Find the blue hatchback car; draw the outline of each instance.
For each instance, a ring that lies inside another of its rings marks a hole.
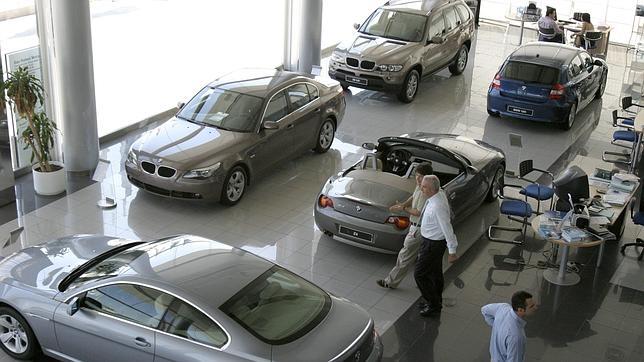
[[[574,122],[576,113],[588,105],[593,99],[602,97],[606,84],[608,68],[604,60],[593,57],[583,49],[556,43],[540,42],[532,42],[517,48],[503,63],[489,87],[487,101],[487,112],[492,116],[508,116],[521,119],[555,123],[564,129],[570,129]]]

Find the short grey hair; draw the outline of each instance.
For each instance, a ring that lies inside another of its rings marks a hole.
[[[437,191],[441,189],[439,188],[441,187],[439,178],[435,175],[426,175],[423,177],[423,181],[427,183],[431,186],[433,191]]]

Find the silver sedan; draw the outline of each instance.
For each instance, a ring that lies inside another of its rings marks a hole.
[[[347,300],[334,297],[308,281],[266,260],[244,251],[218,242],[190,235],[177,236],[146,242],[136,242],[108,237],[83,235],[63,238],[25,249],[0,261],[0,345],[5,352],[17,359],[32,359],[42,353],[60,360],[71,361],[299,361],[378,361],[382,354],[382,345],[374,328],[374,323],[365,310]]]

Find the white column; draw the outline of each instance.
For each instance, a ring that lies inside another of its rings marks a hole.
[[[323,0],[301,0],[297,2],[297,6],[291,2],[290,13],[291,13],[290,24],[287,24],[286,29],[290,29],[291,33],[294,29],[299,29],[299,34],[290,34],[290,43],[285,43],[285,47],[290,46],[290,50],[291,63],[297,63],[297,71],[305,73],[311,73],[313,65],[320,65],[321,61],[321,41],[323,6]],[[294,62],[293,56],[297,56],[297,61]],[[287,17],[286,22],[290,21]]]
[[[45,77],[47,94],[49,98],[50,112],[62,132],[64,163],[67,171],[81,172],[93,169],[97,165],[99,153],[95,96],[89,0],[36,0],[36,9],[41,53]]]

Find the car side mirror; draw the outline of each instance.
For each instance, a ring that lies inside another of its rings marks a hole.
[[[375,144],[373,143],[367,142],[362,144],[362,148],[366,149],[367,150],[375,150],[376,148]]]
[[[69,316],[73,316],[80,308],[82,300],[80,297],[76,296],[77,297],[72,298],[68,304],[67,309],[67,313]]]
[[[434,36],[436,37],[432,37],[429,41],[429,43],[437,44],[441,44],[445,41],[444,40],[443,38],[439,36]]]
[[[469,165],[465,168],[467,168],[468,172],[473,173],[478,173],[479,171],[476,167]]]
[[[359,29],[361,24],[357,23],[354,23],[353,26],[355,30],[358,30]]]
[[[598,66],[602,66],[603,64],[601,60],[595,59],[597,60],[594,60],[593,64]]]
[[[179,110],[183,108],[185,104],[184,102],[178,102],[177,105],[177,107]]]
[[[266,121],[263,123],[263,127],[264,129],[275,130],[279,129],[279,124],[278,122],[270,121]]]

